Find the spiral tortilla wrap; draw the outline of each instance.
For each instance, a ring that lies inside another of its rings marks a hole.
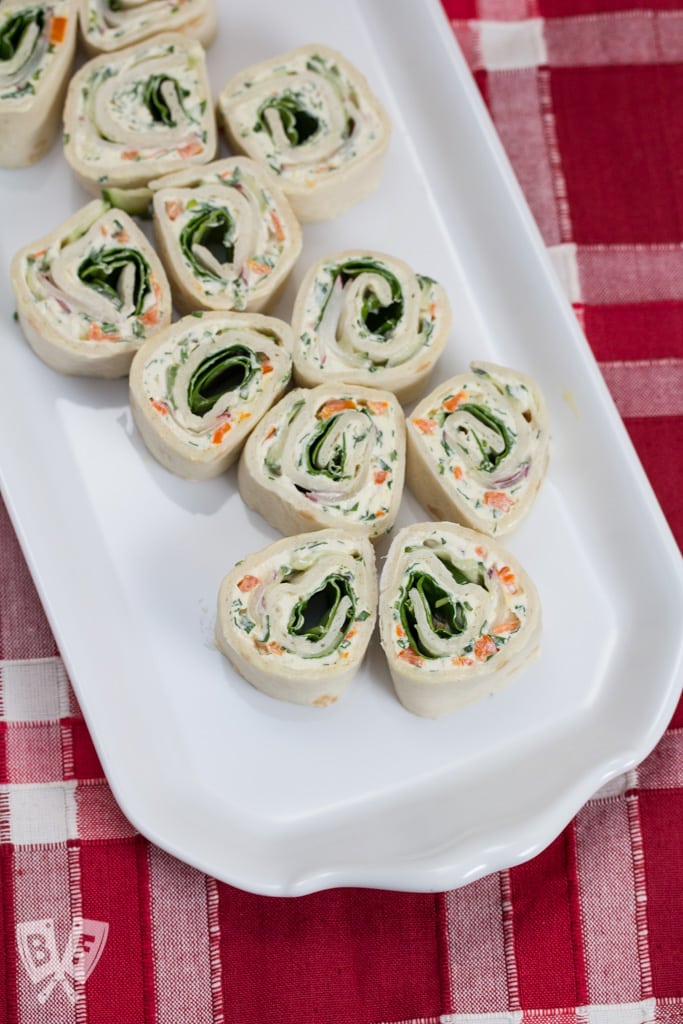
[[[137,206],[152,197],[147,186],[150,180],[191,165],[206,163],[213,159],[216,149],[216,135],[210,88],[201,45],[181,34],[166,33],[120,51],[94,58],[85,64],[72,79],[67,96],[64,117],[65,157],[82,184],[88,191],[105,197],[130,192]]]
[[[391,529],[397,515],[403,488],[405,455],[404,420],[400,407],[392,393],[350,385],[344,386],[323,385],[312,390],[296,389],[285,396],[264,418],[246,443],[238,469],[238,482],[243,501],[284,534],[294,534],[306,529],[338,528],[376,538]]]
[[[451,523],[414,524],[398,532],[391,545],[380,580],[380,638],[398,697],[409,712],[436,719],[470,702],[495,693],[536,657],[540,650],[541,612],[538,594],[532,581],[513,557],[489,537]]]
[[[408,402],[417,395],[444,348],[451,327],[451,311],[444,289],[430,278],[415,274],[407,264],[393,256],[366,250],[350,250],[327,256],[310,268],[299,289],[292,317],[295,342],[293,356],[297,383],[308,387],[335,380],[391,390],[401,402]]]
[[[325,530],[284,539],[244,559],[224,578],[219,591],[216,630],[216,645],[247,681],[269,696],[300,704],[324,707],[335,702],[351,683],[363,660],[376,621],[377,593],[374,552],[369,540],[334,530]]]
[[[0,6],[0,167],[16,168],[32,164],[41,159],[52,145],[61,127],[61,114],[75,51],[77,14],[75,0],[53,0],[49,3],[24,0],[5,0]]]
[[[131,369],[130,380],[130,404],[136,424],[149,450],[164,467],[184,478],[206,479],[224,472],[237,457],[247,436],[288,384],[291,373],[291,330],[283,321],[257,314],[205,313],[184,317],[140,349]]]
[[[340,54],[326,47],[310,44],[247,68],[232,78],[221,92],[218,101],[218,115],[231,147],[251,157],[269,168],[301,221],[331,219],[373,191],[380,181],[384,155],[390,137],[390,124],[386,114],[359,71]]]
[[[451,519],[491,535],[501,536],[514,530],[529,512],[544,479],[549,457],[549,429],[545,400],[535,382],[519,372],[489,363],[472,362],[470,374],[458,375],[442,383],[416,407],[407,421],[408,450],[407,473],[408,485],[435,519]]]
[[[127,375],[134,354],[144,341],[170,323],[172,302],[170,290],[162,264],[140,229],[123,211],[108,208],[103,202],[95,199],[54,231],[19,251],[12,262],[11,280],[17,303],[18,318],[27,339],[38,356],[55,370],[67,374],[101,377],[118,377]]]
[[[182,171],[152,182],[155,235],[158,249],[172,283],[176,306],[184,313],[198,308],[257,312],[273,302],[301,252],[301,229],[284,195],[272,186],[266,173],[252,160],[241,157],[217,161],[199,168]]]
[[[121,0],[115,5],[109,0],[80,0],[79,13],[82,36],[86,50],[92,55],[119,50],[142,41],[156,34],[162,25],[164,31],[181,32],[191,38],[196,39],[206,48],[213,42],[217,31],[217,16],[215,0],[151,0]]]

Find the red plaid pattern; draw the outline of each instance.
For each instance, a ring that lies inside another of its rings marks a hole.
[[[661,742],[645,763],[599,792],[548,849],[528,863],[481,879],[466,888],[433,896],[338,889],[288,901],[259,897],[233,890],[175,860],[140,837],[119,811],[106,782],[4,509],[0,509],[0,1024],[401,1024],[680,1024],[683,1020],[683,704]],[[683,190],[683,121],[680,116],[683,45],[683,11],[665,0],[647,5],[609,0],[443,0],[566,288],[676,536],[683,540]]]

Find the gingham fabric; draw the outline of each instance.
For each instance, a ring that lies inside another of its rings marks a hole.
[[[108,788],[4,508],[0,524],[0,1024],[412,1024],[675,1024],[683,1021],[683,704],[656,750],[643,764],[596,795],[546,851],[525,865],[489,876],[461,890],[431,895],[341,889],[292,900],[256,897],[218,883],[163,853],[137,834],[121,814]],[[562,278],[675,535],[683,540],[683,168],[683,11],[665,1],[645,7],[604,0],[447,0],[444,4]]]

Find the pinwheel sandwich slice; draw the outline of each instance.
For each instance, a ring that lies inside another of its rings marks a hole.
[[[321,385],[315,389],[293,389],[272,408],[251,435],[240,458],[238,482],[243,501],[284,534],[292,535],[308,529],[337,528],[375,538],[387,532],[395,521],[403,490],[405,455],[405,426],[402,411],[393,393],[351,385]]]
[[[191,165],[206,163],[213,159],[216,149],[216,130],[210,89],[203,49],[199,43],[179,33],[164,33],[120,51],[93,58],[76,73],[69,86],[64,113],[64,150],[66,159],[86,190],[109,199],[132,212],[143,212],[151,198],[148,181]]]
[[[443,287],[429,277],[417,274],[404,262],[390,255],[368,250],[349,250],[327,256],[311,267],[300,286],[292,317],[295,345],[293,356],[297,383],[308,387],[334,380],[390,390],[404,403],[416,397],[443,350],[451,327],[450,305]]]
[[[435,519],[450,519],[491,535],[501,536],[514,530],[529,512],[544,479],[549,457],[549,426],[545,400],[539,388],[531,378],[515,370],[485,362],[472,362],[471,373],[454,376],[441,384],[415,408],[407,421],[408,450],[407,477],[409,487]]]
[[[82,36],[86,50],[92,55],[121,49],[137,43],[163,31],[181,32],[208,47],[214,40],[217,29],[217,14],[215,0],[146,0],[79,0],[79,13]]]
[[[49,234],[20,250],[12,261],[11,280],[16,299],[19,323],[32,348],[47,365],[62,373],[98,377],[118,377],[127,375],[134,355],[143,342],[170,323],[172,307],[171,293],[162,264],[141,230],[125,212],[111,208],[95,199]]]
[[[246,438],[269,408],[285,390],[291,375],[291,330],[283,321],[258,314],[202,312],[181,319],[142,347],[134,360],[129,380],[130,402],[135,422],[148,449],[161,465],[179,476],[192,479],[206,479],[224,472],[238,456]]]
[[[373,191],[379,183],[385,153],[390,135],[389,119],[361,73],[338,52],[319,45],[307,45],[245,69],[231,79],[220,93],[218,101],[218,116],[232,149],[250,156],[268,168],[287,196],[298,218],[303,221],[331,219]]]
[[[375,625],[377,606],[377,587],[373,547],[367,539],[331,529],[286,538],[241,561],[222,581],[218,598],[216,629],[216,645],[246,680],[269,696],[299,704],[325,707],[337,701],[359,670]]]
[[[63,104],[75,52],[77,16],[75,0],[53,0],[49,2],[22,0],[4,0],[0,5],[0,167],[23,167],[37,162],[51,147],[60,129]]]
[[[381,576],[379,615],[381,640],[398,698],[411,713],[436,719],[476,700],[494,694],[538,655],[540,648],[541,612],[538,594],[533,582],[515,559],[496,542],[484,535],[452,523],[415,524],[400,531],[392,542]]]
[[[153,192],[154,230],[158,249],[172,284],[176,305],[183,313],[199,309],[259,311],[274,302],[301,251],[301,229],[284,195],[273,185],[263,169],[246,157],[226,159],[175,173],[149,183]]]

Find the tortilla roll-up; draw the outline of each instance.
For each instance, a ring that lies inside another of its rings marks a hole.
[[[519,372],[489,363],[473,361],[470,373],[453,377],[441,384],[416,407],[407,421],[408,447],[407,478],[409,487],[435,519],[450,519],[494,536],[501,536],[514,530],[529,511],[544,479],[549,457],[549,429],[545,399],[534,381]]]
[[[307,45],[245,69],[232,78],[221,92],[218,101],[218,116],[233,151],[244,153],[270,169],[301,222],[332,219],[378,187],[390,134],[389,119],[361,73],[339,53],[324,46]]]
[[[79,12],[82,38],[87,52],[92,55],[119,50],[142,41],[158,33],[161,27],[165,31],[180,32],[200,42],[204,47],[208,47],[214,40],[217,30],[217,17],[215,0],[186,0],[182,3],[174,0],[80,0]]]
[[[171,293],[162,264],[143,233],[125,212],[109,208],[105,203],[95,199],[54,231],[19,251],[12,262],[11,281],[16,298],[18,318],[26,338],[36,353],[47,365],[64,374],[111,378],[126,376],[135,353],[145,340],[170,323],[172,307]]]
[[[429,277],[415,274],[409,266],[397,258],[381,253],[364,250],[339,252],[323,259],[310,268],[299,289],[292,318],[295,341],[293,356],[296,383],[309,387],[334,380],[391,390],[402,403],[415,398],[444,348],[451,326],[451,311],[444,289]]]
[[[240,453],[245,439],[263,415],[283,392],[291,377],[291,332],[288,325],[277,319],[256,314],[218,313],[192,314],[175,323],[140,349],[131,367],[130,380],[130,403],[135,422],[148,449],[161,465],[179,476],[190,479],[207,479],[226,471]]]
[[[30,165],[41,159],[52,145],[61,127],[61,114],[75,51],[77,14],[74,0],[53,0],[49,3],[24,0],[5,0],[0,6],[0,167],[16,168]]]
[[[248,439],[239,464],[238,481],[243,501],[287,536],[308,529],[337,528],[375,538],[387,532],[395,521],[403,490],[405,455],[405,425],[401,408],[392,393],[355,386],[320,385],[317,389],[294,389],[272,408]]]
[[[177,173],[152,182],[155,237],[158,249],[171,281],[176,306],[182,313],[198,309],[259,311],[274,301],[301,252],[301,229],[284,195],[270,183],[270,179],[254,161],[242,157],[227,159]]]
[[[72,79],[67,95],[64,117],[65,157],[86,191],[125,203],[125,194],[129,192],[137,208],[152,196],[147,186],[150,180],[191,165],[206,163],[213,159],[216,149],[216,133],[210,88],[201,45],[181,34],[167,33],[120,51],[94,58],[85,64]]]
[[[381,641],[399,701],[412,713],[435,719],[500,690],[510,678],[534,659],[540,651],[541,613],[537,589],[517,561],[491,538],[455,524],[443,522],[411,525],[398,533],[390,547],[380,581],[380,627]]]
[[[269,696],[295,703],[323,707],[335,702],[349,686],[363,660],[376,621],[377,593],[374,551],[367,538],[350,536],[343,531],[326,530],[284,539],[244,559],[224,579],[220,587],[216,628],[216,645],[248,682]]]

